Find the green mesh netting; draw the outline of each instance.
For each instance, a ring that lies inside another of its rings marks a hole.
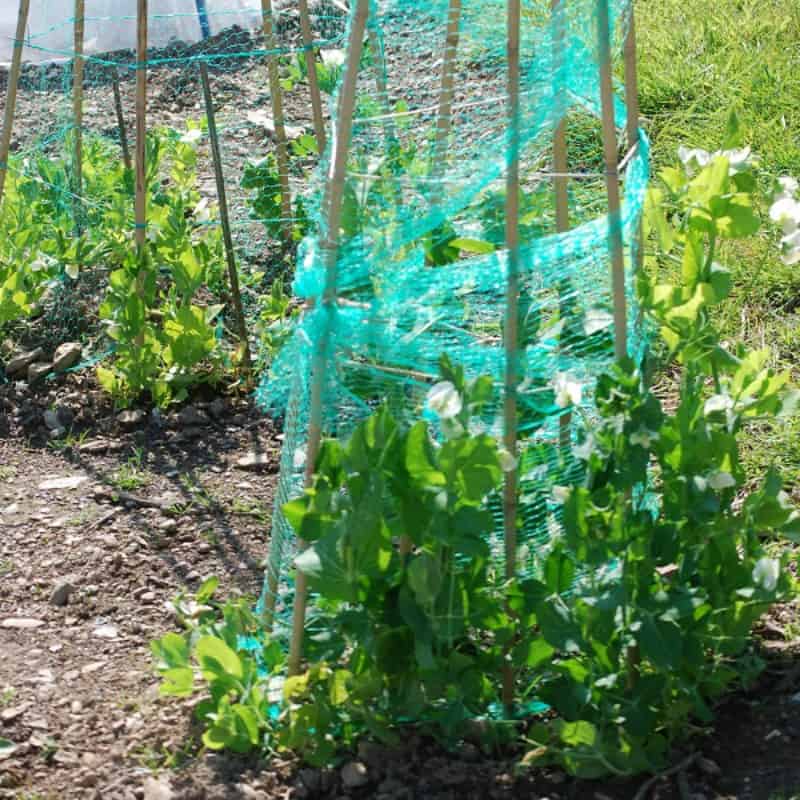
[[[503,345],[507,259],[504,243],[505,172],[509,159],[506,0],[430,0],[380,0],[370,5],[369,37],[359,64],[353,137],[348,160],[341,231],[327,231],[321,200],[331,173],[330,147],[313,180],[311,212],[317,232],[301,244],[293,290],[308,305],[292,336],[264,378],[258,394],[263,406],[285,414],[285,435],[264,597],[275,601],[278,622],[291,604],[294,537],[280,507],[302,490],[314,352],[324,342],[323,434],[341,437],[385,400],[401,418],[419,417],[443,351],[470,376],[493,375],[500,395],[506,362]],[[565,435],[563,409],[544,405],[540,398],[559,372],[583,387],[583,402],[588,413],[595,377],[614,361],[609,225],[621,223],[625,245],[630,355],[641,359],[646,344],[632,290],[637,238],[649,168],[647,138],[639,132],[639,146],[625,162],[622,220],[609,220],[601,149],[597,1],[571,0],[552,10],[550,0],[527,0],[523,3],[521,105],[521,302],[525,310],[520,358],[521,512],[524,524],[519,537],[518,570],[532,573],[547,541],[559,528],[560,507],[552,496],[552,487],[580,477],[581,461],[569,452],[577,439],[580,415],[574,415]],[[552,161],[554,130],[564,119],[568,136],[570,232],[556,233]],[[330,234],[340,238],[334,303],[324,303],[325,263],[323,243]],[[613,56],[621,55],[632,1],[611,0],[610,17]],[[452,59],[455,90],[451,113],[444,126],[439,112],[445,52]],[[502,512],[496,501],[495,551],[502,560]],[[500,404],[486,428],[501,439],[503,427]],[[459,41],[446,49],[448,20],[458,19]],[[626,108],[616,99],[617,125],[625,121]],[[480,241],[450,247],[454,238]]]

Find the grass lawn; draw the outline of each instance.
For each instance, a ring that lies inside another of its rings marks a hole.
[[[800,3],[796,0],[641,0],[637,2],[640,99],[643,121],[654,143],[654,170],[674,162],[679,144],[718,150],[730,111],[738,113],[746,142],[758,157],[766,185],[781,174],[800,176]],[[781,264],[776,246],[777,237],[762,208],[766,223],[761,237],[727,246],[720,257],[734,273],[735,290],[720,310],[722,328],[732,341],[744,340],[751,345],[771,348],[775,367],[791,370],[800,379],[800,269]],[[753,478],[761,476],[768,464],[775,463],[793,487],[795,496],[800,496],[800,420],[752,430],[746,453],[746,467]]]

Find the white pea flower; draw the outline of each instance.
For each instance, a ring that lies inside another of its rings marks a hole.
[[[707,416],[717,412],[726,412],[734,408],[734,400],[728,395],[716,394],[706,400],[704,407],[704,415]]]
[[[463,405],[462,397],[451,382],[447,381],[443,381],[434,385],[427,394],[426,403],[430,410],[437,414],[443,420],[451,419],[456,416],[461,412]]]
[[[147,226],[146,233],[146,239],[150,242],[155,244],[158,238],[160,230],[158,225],[152,223]]]
[[[710,163],[712,156],[708,151],[700,148],[688,148],[682,145],[678,149],[678,157],[688,170],[686,171],[690,171],[694,168],[698,168],[702,169]]]
[[[557,407],[562,408],[580,404],[582,397],[582,385],[571,377],[569,373],[559,372],[554,379],[552,385],[555,395],[555,402]]]
[[[573,447],[572,450],[573,455],[579,460],[584,461],[588,461],[595,448],[595,439],[591,434],[586,437],[582,443]]]
[[[659,433],[643,428],[636,431],[630,435],[630,440],[631,444],[641,446],[645,448],[649,448],[653,442],[657,441],[659,437]]]
[[[304,447],[298,447],[295,451],[293,455],[293,466],[296,468],[300,468],[304,466],[306,461],[306,452]]]
[[[552,498],[555,503],[562,505],[569,499],[571,492],[571,487],[561,486],[556,485],[552,487]]]
[[[781,249],[782,253],[781,258],[782,262],[787,265],[792,265],[800,263],[800,228],[797,230],[781,239]]]
[[[454,418],[441,419],[441,426],[443,434],[449,439],[455,439],[464,435],[465,429],[460,421]]]
[[[736,481],[730,473],[723,471],[717,471],[708,478],[708,486],[716,491],[720,491],[737,486],[736,485]]]
[[[209,202],[207,198],[202,198],[195,207],[193,213],[196,222],[201,224],[210,222],[211,218],[211,211],[209,206]]]
[[[752,578],[756,585],[771,593],[776,590],[780,574],[780,562],[776,559],[766,557],[762,557],[756,563],[752,572]]]
[[[180,142],[184,144],[194,145],[198,143],[202,137],[202,131],[198,128],[194,128],[189,130],[180,137]]]
[[[30,265],[30,269],[32,272],[36,272],[44,270],[48,270],[54,266],[57,263],[55,259],[50,256],[42,254],[37,257]]]
[[[800,225],[800,203],[793,198],[788,196],[782,196],[773,203],[769,210],[770,219],[781,226],[784,234],[790,234],[797,230]]]
[[[498,455],[500,464],[502,471],[506,473],[514,471],[518,465],[518,459],[504,447],[498,450]]]
[[[749,147],[738,149],[732,149],[720,151],[714,154],[714,158],[720,155],[727,158],[729,163],[729,174],[734,175],[747,169],[750,168],[751,148]]]
[[[69,264],[65,266],[65,271],[68,276],[73,280],[77,280],[79,273],[79,268],[77,264]]]
[[[778,184],[780,185],[781,189],[780,193],[776,196],[776,200],[780,197],[793,197],[797,192],[800,187],[800,185],[796,179],[790,176],[783,176],[778,179]]]
[[[695,169],[703,169],[719,157],[725,157],[729,164],[729,175],[735,175],[749,168],[751,163],[751,149],[747,147],[739,149],[718,150],[713,153],[700,148],[688,148],[682,145],[678,149],[678,156],[686,168],[688,174],[692,174]]]

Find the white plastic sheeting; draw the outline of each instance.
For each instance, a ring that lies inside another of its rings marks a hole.
[[[23,59],[30,62],[68,59],[73,51],[73,32],[74,0],[31,0]],[[85,0],[85,50],[87,54],[135,48],[136,38],[136,0]],[[150,47],[162,47],[175,39],[189,43],[199,41],[202,37],[195,0],[149,0],[148,42]],[[206,0],[205,4],[212,36],[233,24],[250,30],[259,26],[261,17],[261,0]],[[10,62],[18,12],[18,0],[0,0],[0,62]]]

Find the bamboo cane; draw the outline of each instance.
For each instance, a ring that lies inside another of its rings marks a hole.
[[[562,116],[555,130],[553,141],[553,170],[555,174],[553,180],[555,198],[556,228],[558,234],[570,230],[568,191],[568,150],[566,124],[566,118]],[[556,18],[553,45],[556,80],[559,76],[561,60],[563,53],[563,13],[559,9],[566,0],[552,0],[551,9]],[[571,429],[572,415],[569,411],[560,416],[560,442],[563,449],[568,449],[571,439]],[[569,282],[565,281],[565,291],[569,291]]]
[[[18,89],[25,32],[30,4],[30,0],[20,0],[11,65],[8,80],[2,135],[0,142],[0,203],[3,196],[8,164],[17,93]]]
[[[336,304],[338,248],[348,153],[352,134],[358,72],[369,9],[369,0],[357,0],[349,36],[347,65],[340,94],[336,130],[331,157],[330,179],[326,187],[322,209],[326,222],[323,244],[325,257],[326,274],[323,304],[329,307]],[[313,478],[313,472],[322,437],[322,406],[326,364],[330,333],[329,324],[322,332],[316,344],[312,367],[309,422],[304,485],[309,486]],[[298,673],[302,656],[303,638],[307,600],[307,583],[305,575],[298,570],[296,574],[292,632],[288,666],[290,676]],[[299,548],[303,549],[306,543],[299,541]]]
[[[613,308],[616,358],[621,359],[627,355],[627,318],[623,238],[622,234],[617,135],[615,118],[612,74],[609,6],[609,0],[597,0],[597,11],[599,35],[601,117],[609,221],[608,238],[611,255]]]
[[[322,102],[317,73],[315,53],[313,47],[313,37],[308,4],[308,0],[299,0],[299,12],[301,33],[307,69],[309,88],[315,132],[319,154],[323,153],[326,146],[326,136]]]
[[[508,80],[509,158],[506,180],[506,239],[507,261],[506,312],[504,335],[505,357],[504,414],[504,446],[509,453],[516,458],[518,445],[518,406],[517,389],[519,380],[518,367],[519,335],[519,270],[520,252],[519,229],[520,151],[520,61],[521,0],[508,0]],[[511,581],[516,575],[518,492],[518,472],[516,467],[506,472],[504,490],[504,527],[506,578]],[[513,705],[515,693],[513,668],[506,662],[503,674],[503,702],[508,709]]]
[[[278,66],[277,46],[274,32],[272,0],[261,0],[264,39],[267,52],[267,66],[276,148],[276,158],[279,175],[281,201],[282,225],[284,240],[288,242],[291,238],[292,226],[292,216],[291,193],[289,178],[288,142],[285,126],[283,106],[283,97]]]
[[[455,68],[460,38],[460,29],[462,6],[462,0],[450,0],[448,11],[448,19],[444,57],[442,67],[433,154],[433,161],[431,173],[434,178],[440,176],[444,170],[443,160],[447,142],[451,130],[453,105],[455,89]]]
[[[147,26],[148,0],[137,0],[137,49],[135,119],[136,134],[135,147],[135,221],[136,229],[135,236],[137,247],[142,253],[146,240],[146,114],[147,92]]]
[[[112,83],[116,116],[124,165],[126,170],[132,170],[132,165],[128,141],[121,96],[118,71],[115,69],[113,74]]]
[[[74,13],[74,49],[73,72],[73,113],[74,135],[74,174],[75,194],[79,199],[82,194],[82,141],[84,61],[83,57],[85,24],[84,13],[84,0],[75,0]]]
[[[137,48],[135,118],[136,139],[135,144],[135,196],[134,200],[135,218],[135,240],[139,265],[136,286],[137,294],[140,299],[144,298],[147,274],[146,261],[146,116],[147,90],[147,23],[148,5],[147,0],[137,0]],[[144,329],[137,336],[135,344],[140,349],[144,344]]]
[[[382,41],[373,20],[370,20],[367,30],[368,40],[375,64],[376,74],[376,84],[385,119],[384,130],[388,142],[397,138],[392,114],[388,89],[385,55]]]
[[[625,79],[625,95],[627,116],[626,121],[626,128],[629,149],[638,145],[640,120],[638,94],[637,53],[635,15],[634,4],[631,5],[628,30],[624,47]],[[635,260],[633,265],[637,270],[642,267],[644,255],[644,239],[643,226],[641,222],[637,230],[634,245]]]
[[[242,363],[245,374],[250,375],[251,369],[251,359],[247,329],[241,298],[235,254],[229,220],[229,215],[214,108],[207,66],[204,61],[199,61],[199,67],[204,99],[220,215],[230,286],[242,349]]]

